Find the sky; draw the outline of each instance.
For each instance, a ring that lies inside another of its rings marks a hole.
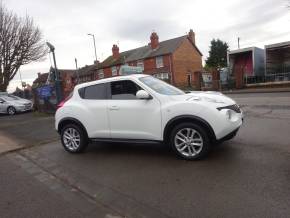
[[[209,0],[148,0],[144,1],[130,0],[2,0],[5,6],[20,16],[30,15],[35,23],[42,31],[44,41],[48,41],[54,45],[56,50],[57,67],[61,69],[75,69],[74,59],[77,58],[79,67],[92,64],[95,58],[92,38],[86,34],[90,33],[95,34],[97,55],[101,61],[111,54],[112,44],[118,44],[120,51],[124,51],[148,44],[151,32],[156,30],[160,41],[184,35],[192,28],[196,35],[196,44],[203,54],[203,60],[207,59],[210,42],[213,38],[218,38],[228,43],[231,50],[237,49],[237,38],[240,37],[240,48],[255,46],[262,48],[267,44],[290,41],[290,8],[286,8],[290,3],[286,0],[221,0],[217,1]],[[51,65],[51,59],[48,54],[46,59],[23,66],[10,84],[8,91],[14,90],[16,86],[20,86],[20,72],[24,82],[31,83],[36,78],[38,72],[44,73],[48,71]]]

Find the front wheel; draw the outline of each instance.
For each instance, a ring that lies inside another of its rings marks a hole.
[[[180,157],[187,160],[196,160],[204,158],[208,153],[210,149],[210,141],[208,136],[206,132],[203,128],[196,124],[192,123],[181,123],[174,128],[171,133],[170,139],[170,143],[173,151]]]
[[[16,109],[14,107],[10,106],[7,108],[7,113],[10,115],[15,115],[16,113]]]
[[[88,144],[88,139],[86,134],[84,130],[78,126],[74,124],[67,124],[61,131],[61,140],[62,144],[66,151],[70,152],[71,153],[78,153],[83,152],[86,148]]]

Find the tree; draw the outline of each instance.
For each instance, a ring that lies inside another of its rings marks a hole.
[[[227,43],[222,41],[219,39],[213,39],[211,42],[209,54],[209,56],[206,61],[206,67],[213,68],[219,68],[226,67],[227,65],[227,52],[229,47]]]
[[[31,62],[41,60],[47,53],[44,42],[42,40],[42,35],[40,29],[33,24],[33,19],[28,16],[24,17],[19,17],[12,12],[7,10],[4,5],[0,3],[0,91],[6,91],[7,87],[16,74],[20,67],[20,66],[31,63]]]

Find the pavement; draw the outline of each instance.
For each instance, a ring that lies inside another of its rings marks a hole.
[[[245,113],[245,121],[237,136],[232,140],[215,147],[205,160],[192,162],[176,159],[166,146],[158,145],[145,145],[102,143],[91,144],[85,153],[78,155],[73,155],[65,152],[58,141],[31,147],[0,155],[0,217],[103,217],[107,218],[122,217],[183,217],[289,217],[290,211],[290,167],[289,163],[290,155],[290,93],[284,93],[269,93],[235,94],[229,95],[241,105]],[[13,124],[9,122],[5,124],[14,125],[4,133],[13,132],[17,122],[26,122],[24,117]],[[24,141],[34,137],[30,136],[17,136]],[[39,124],[49,126],[49,118],[45,123],[41,118]],[[7,117],[1,117],[0,130],[3,132],[2,119]],[[38,131],[35,137],[46,136]],[[42,129],[35,124],[32,128]],[[32,116],[25,113],[23,116]]]
[[[222,93],[227,94],[241,94],[258,93],[269,93],[286,92],[290,92],[290,87],[280,87],[262,88],[258,88],[254,87],[256,88],[247,88],[231,90],[222,91]]]

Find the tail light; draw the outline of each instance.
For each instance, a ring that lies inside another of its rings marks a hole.
[[[57,110],[64,106],[65,102],[66,102],[72,97],[72,93],[57,105]]]

